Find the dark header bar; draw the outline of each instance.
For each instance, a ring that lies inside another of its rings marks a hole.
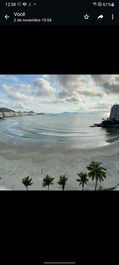
[[[24,0],[20,1],[18,0],[10,1],[0,0],[0,25],[50,25],[48,26],[55,25],[114,25],[119,24],[119,1],[115,0],[116,1],[106,1],[84,0]]]

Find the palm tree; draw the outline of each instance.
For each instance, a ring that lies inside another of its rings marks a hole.
[[[95,190],[97,189],[97,185],[98,181],[105,181],[103,180],[107,177],[106,173],[107,169],[102,166],[101,167],[102,163],[100,162],[94,161],[93,160],[89,166],[87,166],[87,168],[89,171],[88,176],[94,180],[96,181],[95,186]]]
[[[43,178],[43,185],[44,187],[48,186],[48,190],[49,190],[49,186],[53,184],[53,182],[54,178],[50,177],[52,176],[46,175],[47,176]]]
[[[62,186],[62,190],[64,191],[66,183],[68,179],[68,177],[67,179],[65,175],[61,175],[59,178],[58,184]]]
[[[82,185],[82,190],[84,190],[84,186],[88,184],[88,177],[87,173],[85,173],[81,172],[77,174],[79,177],[80,178],[76,180],[79,182],[79,185]]]
[[[22,184],[24,184],[24,187],[25,185],[27,192],[28,190],[28,186],[31,186],[33,184],[32,179],[33,178],[31,178],[28,176],[22,179]]]

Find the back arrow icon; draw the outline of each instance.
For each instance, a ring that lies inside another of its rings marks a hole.
[[[6,14],[5,17],[6,20],[11,17]]]

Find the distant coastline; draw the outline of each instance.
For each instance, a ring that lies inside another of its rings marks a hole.
[[[0,108],[0,119],[4,120],[5,118],[14,117],[24,116],[39,115],[43,115],[46,113],[37,113],[33,111],[28,111],[30,112],[24,111],[15,111],[11,109],[5,108]]]

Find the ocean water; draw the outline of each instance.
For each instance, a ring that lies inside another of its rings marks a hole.
[[[100,123],[104,115],[100,112],[93,113],[70,113],[54,114],[50,114],[30,116],[8,118],[0,122],[0,132],[2,141],[15,141],[19,140],[21,141],[26,139],[26,141],[35,141],[53,144],[53,143],[58,144],[65,144],[71,146],[83,148],[91,148],[106,145],[119,140],[119,129],[107,129],[96,127],[89,127],[96,123]]]

